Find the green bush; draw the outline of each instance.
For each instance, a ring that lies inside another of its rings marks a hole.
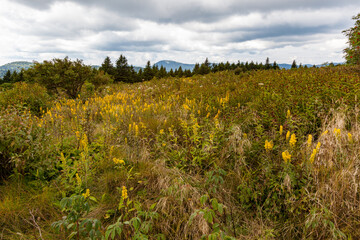
[[[10,107],[14,107],[18,109],[27,109],[31,111],[34,115],[41,116],[41,109],[46,109],[50,107],[50,97],[47,93],[45,88],[37,84],[30,84],[22,82],[14,84],[12,89],[7,90],[3,92],[0,92],[0,106],[5,108]]]

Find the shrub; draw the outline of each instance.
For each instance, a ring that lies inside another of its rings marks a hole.
[[[45,88],[37,84],[30,84],[22,82],[13,84],[13,88],[0,93],[0,106],[5,108],[10,107],[14,107],[20,109],[29,109],[34,115],[41,116],[41,110],[50,107],[50,97],[47,93]]]

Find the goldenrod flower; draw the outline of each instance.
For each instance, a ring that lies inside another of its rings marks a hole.
[[[311,147],[312,141],[312,136],[313,135],[309,134],[307,142],[307,146],[310,147]]]
[[[341,129],[339,129],[335,128],[334,131],[335,137],[338,138],[339,138],[341,133]]]
[[[273,141],[269,141],[265,140],[265,145],[264,146],[266,150],[266,152],[268,152],[272,150],[273,146]]]
[[[160,132],[159,132],[161,135],[164,134],[164,129],[160,129]]]
[[[283,132],[283,126],[281,124],[280,127],[279,132],[280,136],[281,136]]]
[[[245,138],[246,140],[248,136],[245,132],[243,135],[244,140]]]
[[[352,134],[350,133],[348,133],[348,140],[351,144],[353,141]]]
[[[328,130],[324,131],[321,135],[322,136],[326,135],[328,132]]]
[[[125,164],[124,160],[115,158],[113,158],[113,162],[116,164],[123,165]]]
[[[282,157],[285,163],[290,163],[291,159],[291,157],[290,153],[286,150],[285,152],[282,152]]]
[[[310,163],[312,164],[314,162],[316,154],[317,154],[318,150],[317,149],[313,149],[313,151],[310,157]]]
[[[318,142],[316,147],[316,151],[319,152],[319,151],[321,144],[322,143]]]
[[[89,197],[90,195],[90,190],[88,189],[86,189],[86,192],[81,195],[84,196],[85,199]]]
[[[82,182],[81,178],[80,178],[78,173],[76,173],[76,176],[77,184],[80,185],[82,184]]]
[[[294,147],[297,141],[296,138],[295,134],[292,134],[290,139],[289,143],[291,147]]]
[[[290,131],[288,131],[286,135],[286,141],[289,139],[290,135]]]
[[[121,196],[123,200],[127,199],[128,198],[127,189],[124,185],[122,188],[122,196]]]
[[[287,110],[287,113],[286,118],[290,118],[291,115],[290,110]]]

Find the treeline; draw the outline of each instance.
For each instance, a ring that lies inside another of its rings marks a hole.
[[[110,58],[106,57],[99,70],[103,71],[113,77],[115,82],[124,82],[131,83],[151,80],[154,77],[158,78],[173,77],[190,77],[197,74],[204,75],[212,72],[214,73],[220,71],[233,70],[237,73],[254,70],[280,69],[276,62],[270,65],[269,58],[267,58],[265,64],[262,63],[246,62],[229,63],[228,61],[225,63],[209,63],[207,58],[202,64],[196,63],[193,70],[185,69],[183,70],[181,66],[179,68],[168,71],[163,66],[151,65],[150,61],[148,61],[146,66],[143,70],[142,68],[137,71],[135,69],[132,65],[128,65],[126,57],[120,54],[120,57],[116,60],[115,64],[112,63]]]
[[[209,63],[208,58],[201,64],[197,63],[192,70],[184,70],[180,67],[176,69],[168,71],[162,66],[151,65],[149,60],[145,68],[141,68],[137,71],[133,66],[129,65],[125,56],[120,55],[114,65],[107,56],[99,69],[86,65],[80,60],[72,61],[67,57],[63,59],[54,59],[49,61],[35,62],[29,69],[18,72],[13,72],[7,71],[6,75],[0,81],[1,86],[4,88],[11,87],[12,83],[21,82],[36,83],[46,88],[49,93],[53,95],[57,95],[62,92],[71,98],[77,98],[84,84],[86,83],[86,88],[92,91],[103,85],[113,82],[133,83],[138,82],[148,81],[154,78],[179,77],[190,77],[197,74],[204,75],[213,72],[232,70],[237,74],[248,71],[255,70],[278,69],[279,67],[276,63],[270,64],[267,57],[265,64],[251,62],[225,63]]]

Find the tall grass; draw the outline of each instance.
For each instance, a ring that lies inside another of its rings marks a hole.
[[[104,236],[108,226],[117,222],[120,215],[124,221],[137,218],[152,227],[146,231],[127,224],[118,238],[134,238],[141,235],[153,240],[161,235],[168,239],[232,239],[332,239],[359,238],[359,140],[358,122],[359,76],[351,67],[266,71],[258,71],[236,75],[232,72],[223,72],[189,78],[160,79],[142,83],[111,85],[95,95],[71,99],[58,99],[37,115],[21,110],[16,114],[27,117],[21,123],[36,134],[36,138],[26,141],[26,149],[13,148],[0,161],[12,166],[12,175],[3,184],[0,189],[0,239],[54,239],[64,237],[65,231],[57,232],[49,226],[60,218],[59,200],[71,195],[85,193],[88,188],[93,198],[90,213],[83,217],[100,219]],[[13,132],[6,121],[0,121],[1,127],[11,133],[14,138],[5,138],[8,144],[22,136],[20,131]],[[120,207],[123,187],[127,189],[129,205],[134,204],[134,210]],[[149,220],[143,216],[155,211],[160,217]],[[27,200],[41,197],[41,204]],[[0,120],[10,114],[3,109]],[[20,168],[13,164],[15,159],[23,164]],[[14,184],[18,185],[19,192],[12,191]]]

